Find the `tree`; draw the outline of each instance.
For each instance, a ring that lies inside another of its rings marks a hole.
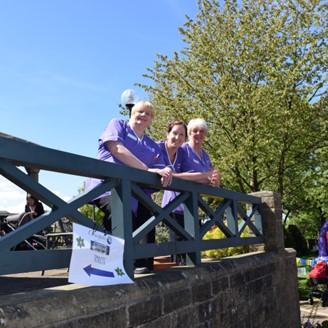
[[[300,194],[298,198],[299,203],[294,205],[294,209],[291,209],[293,214],[291,220],[288,220],[288,224],[296,224],[299,228],[301,232],[306,239],[317,240],[321,228],[328,218],[328,146],[317,150],[314,155],[313,158],[314,163],[312,169],[311,169],[303,175],[303,186]]]
[[[312,170],[316,152],[324,147],[327,137],[327,45],[328,28],[327,3],[317,0],[289,0],[283,1],[263,0],[225,1],[222,5],[216,0],[204,0],[199,2],[199,12],[194,20],[186,15],[186,22],[179,30],[185,45],[181,52],[175,52],[172,59],[165,55],[159,54],[153,68],[148,68],[146,76],[152,85],[137,84],[148,92],[156,108],[157,118],[151,133],[154,138],[163,138],[165,125],[173,119],[189,119],[199,117],[206,119],[211,129],[205,146],[215,165],[221,171],[222,187],[247,193],[262,190],[279,191],[285,204],[298,204],[302,200],[307,173]]]
[[[104,214],[97,206],[89,204],[84,204],[83,206],[79,208],[79,211],[84,215],[90,218],[95,221],[95,223],[99,225],[99,226],[103,226],[102,225]],[[82,188],[81,186],[78,190],[79,195],[85,191],[85,186],[86,182],[84,182]]]

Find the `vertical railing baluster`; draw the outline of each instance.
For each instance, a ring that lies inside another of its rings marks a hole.
[[[131,191],[131,180],[126,179],[122,179],[118,185],[118,186],[112,189],[112,234],[117,237],[121,238],[125,240],[124,249],[124,263],[125,269],[128,275],[133,279],[133,273],[134,269],[133,265],[134,259],[132,232],[132,226]]]
[[[237,207],[236,200],[231,200],[229,207],[227,207],[226,212],[227,227],[229,228],[229,229],[233,234],[235,236],[237,235],[238,229]]]
[[[185,230],[192,236],[194,236],[194,244],[193,251],[187,254],[187,265],[191,261],[195,265],[199,265],[201,262],[200,227],[200,222],[198,212],[198,195],[197,191],[193,191],[185,202],[184,218],[185,222]]]

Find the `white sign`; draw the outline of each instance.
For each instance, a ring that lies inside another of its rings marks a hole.
[[[300,267],[296,269],[298,270],[298,275],[306,275],[306,268],[304,267]]]
[[[73,224],[73,239],[72,254],[70,264],[68,281],[72,283],[84,284],[92,286],[101,285],[108,285],[133,283],[125,271],[123,264],[124,240],[102,232],[74,223]]]

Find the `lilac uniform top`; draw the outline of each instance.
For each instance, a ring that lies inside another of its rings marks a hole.
[[[187,156],[189,164],[190,172],[207,172],[212,169],[212,164],[209,157],[207,153],[202,148],[202,158],[199,157],[195,150],[191,147],[189,143],[185,143],[180,147],[186,151]]]
[[[176,173],[183,172],[208,172],[212,167],[210,159],[207,153],[202,149],[202,157],[201,159],[194,149],[188,143],[184,143],[179,149],[180,151],[184,153],[182,160],[183,162],[181,166],[181,170]],[[162,206],[167,203],[180,193],[170,191],[171,194],[164,197],[163,196],[163,201]],[[173,211],[178,214],[183,214],[183,206],[181,205]],[[164,194],[165,196],[166,190]]]
[[[326,259],[328,258],[327,239],[328,225],[328,221],[325,221],[320,230],[319,237],[318,246],[319,254],[319,258],[322,258]]]
[[[148,167],[162,169],[166,167],[162,152],[158,145],[152,139],[145,135],[140,139],[132,129],[128,122],[120,119],[112,119],[105,130],[100,137],[98,141],[98,145],[97,159],[119,164],[126,165],[116,158],[115,158],[105,145],[106,141],[117,141],[123,144],[128,150]],[[93,188],[103,181],[99,179],[89,178],[86,183],[86,190]],[[132,197],[132,209],[136,214],[137,204],[137,200]],[[150,195],[155,190],[144,189],[145,192]],[[109,191],[96,198],[100,198],[110,194],[111,192]]]
[[[178,148],[175,159],[173,163],[171,163],[166,147],[165,141],[161,141],[157,143],[160,147],[163,153],[164,158],[166,165],[170,166],[176,173],[187,172],[192,172],[192,168],[190,168],[188,161],[187,155],[184,149],[180,148]],[[179,195],[179,192],[176,191],[166,190],[165,189],[162,201],[162,207],[164,207],[171,201]],[[173,212],[179,214],[183,214],[184,210],[184,208],[182,204],[181,204],[176,208],[175,208]]]

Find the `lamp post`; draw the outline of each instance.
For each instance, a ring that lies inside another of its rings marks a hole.
[[[135,91],[131,89],[128,89],[124,91],[123,92],[121,95],[121,101],[124,106],[128,109],[129,113],[129,117],[131,117],[131,113],[132,107],[136,104],[137,100],[136,92]]]

